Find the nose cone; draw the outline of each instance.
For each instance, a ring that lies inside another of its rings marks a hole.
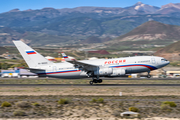
[[[160,58],[160,62],[158,68],[164,67],[165,66],[169,64],[171,62],[169,61],[164,58]]]
[[[171,61],[166,61],[164,64],[164,66],[168,65],[170,62]]]

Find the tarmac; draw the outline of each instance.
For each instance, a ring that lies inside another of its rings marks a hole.
[[[56,87],[60,86],[58,87],[67,86],[80,86],[78,87],[83,86],[93,86],[91,87],[95,86],[104,87],[111,86],[111,87],[115,86],[113,87],[122,86],[120,87],[127,86],[133,86],[131,87],[136,86],[142,87],[140,86],[144,87],[142,86],[149,86],[147,87],[152,86],[180,86],[180,84],[92,84],[94,85],[86,84],[0,84],[0,87],[55,87],[56,85]]]
[[[94,83],[93,85],[87,84],[0,84],[0,87],[6,87],[10,86],[15,87],[47,87],[60,86],[58,87],[65,86],[97,86],[101,87],[112,86],[139,86],[139,87],[142,86],[180,86],[180,84],[135,84],[137,83],[133,84],[107,84],[99,83],[101,84],[97,83],[98,84]],[[102,78],[100,79],[107,80],[129,80],[127,81],[132,80],[146,80],[144,81],[149,80],[174,80],[172,81],[176,80],[180,80],[180,78],[128,78],[119,77],[115,78]],[[0,78],[0,80],[16,79],[48,79],[46,80],[53,79],[58,79],[56,78]],[[89,80],[91,80],[91,78],[86,79]],[[75,80],[77,79],[72,79]],[[60,78],[59,80],[61,80]]]

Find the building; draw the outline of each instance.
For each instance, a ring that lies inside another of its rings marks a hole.
[[[167,77],[174,78],[180,78],[180,71],[166,71],[166,73]]]
[[[1,77],[6,78],[6,77],[9,78],[9,77],[14,78],[19,78],[24,77],[29,78],[33,77],[31,78],[38,77],[38,75],[34,73],[30,72],[28,71],[30,70],[18,68],[14,68],[14,70],[1,70]]]

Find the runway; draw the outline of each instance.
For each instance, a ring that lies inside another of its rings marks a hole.
[[[120,77],[113,77],[115,78],[111,77],[113,78],[109,77],[111,78],[105,77],[101,77],[101,79],[106,80],[180,80],[180,78],[148,78],[144,77],[140,78],[134,78]],[[78,80],[76,79],[68,79],[54,78],[1,78],[0,76],[0,80],[17,80],[15,79],[24,80],[28,80],[26,79],[31,80],[29,79],[35,80],[33,79],[42,80]],[[92,80],[92,78],[82,78],[82,80]]]
[[[102,87],[106,87],[110,86],[112,87],[116,87],[120,86],[121,87],[126,86],[130,86],[134,87],[132,86],[137,87],[135,86],[142,87],[146,86],[148,87],[153,86],[157,86],[161,87],[166,86],[180,86],[180,84],[95,84],[91,85],[87,84],[0,84],[0,87],[70,87],[75,86],[84,87],[88,86],[92,87],[97,86]]]

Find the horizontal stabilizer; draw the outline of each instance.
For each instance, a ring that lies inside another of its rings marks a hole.
[[[45,73],[46,70],[42,69],[38,69],[30,68],[25,68],[23,69],[28,69],[30,72],[38,74],[39,73]]]

